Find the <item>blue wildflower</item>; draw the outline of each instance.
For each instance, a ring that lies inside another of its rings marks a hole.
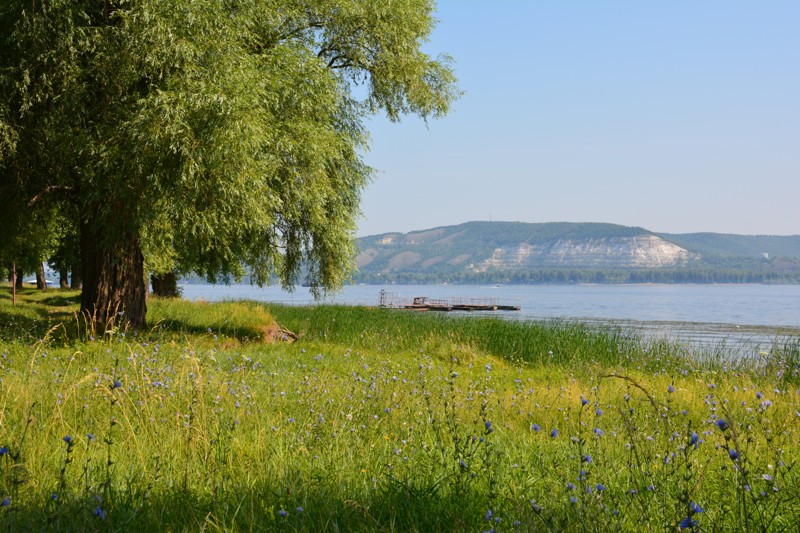
[[[96,516],[102,520],[106,519],[106,514],[104,510],[98,505],[92,512],[93,515]]]
[[[588,463],[586,464],[591,464],[592,460],[592,459],[591,455],[587,454],[582,458],[582,461]]]
[[[603,411],[599,408],[597,408],[595,412],[597,417],[603,415]]]
[[[581,405],[587,405],[589,403],[587,399],[582,396],[581,397]]]
[[[690,441],[690,445],[692,445],[696,448],[698,447],[699,437],[697,433],[692,431]]]
[[[735,449],[731,448],[727,451],[729,451],[729,455],[732,460],[734,461],[738,460],[739,456],[738,452]]]
[[[602,429],[598,428],[594,428],[593,432],[597,435],[599,436],[603,436],[604,435],[604,431]]]
[[[493,514],[491,510],[487,510],[484,517],[485,521],[491,521],[493,516]]]
[[[716,422],[717,427],[722,431],[726,431],[729,427],[729,424],[723,419],[718,419]]]
[[[4,447],[0,447],[0,457],[1,457],[9,453],[9,448],[6,446],[2,446]]]
[[[539,425],[534,423],[534,424],[531,425],[531,430],[533,430],[535,432],[539,432],[541,428]]]
[[[297,507],[296,510],[298,513],[302,513],[304,510],[304,508],[302,507]]]
[[[10,497],[6,497],[0,502],[0,506],[5,507],[9,507],[11,503],[11,501]]]
[[[553,429],[550,434],[551,438],[556,438],[558,435],[558,431],[557,429]]]
[[[285,518],[287,515],[288,517],[288,512],[282,509],[278,511],[278,515],[283,518]]]
[[[573,483],[569,482],[568,484],[567,482],[566,488],[569,490],[574,490],[575,486]]]
[[[697,504],[696,502],[692,501],[690,503],[690,514],[704,513],[704,509]]]
[[[686,517],[677,525],[681,529],[686,529],[693,528],[698,526],[698,522],[690,517]]]
[[[571,503],[576,504],[578,500],[577,501],[577,497],[573,496],[572,495],[569,499]]]
[[[600,483],[598,483],[595,488],[596,488],[597,491],[600,492],[604,491],[606,488],[604,484]]]
[[[69,445],[71,445],[73,441],[72,437],[69,435],[62,437],[62,440]]]
[[[675,391],[674,385],[670,384],[667,389],[668,393],[674,393]]]
[[[492,424],[491,421],[485,421],[485,425],[486,431],[487,433],[491,433],[493,430]]]
[[[90,442],[94,442],[96,439],[94,435],[90,433],[87,434],[87,438]]]
[[[111,389],[112,388],[113,389],[121,388],[122,387],[122,383],[119,380],[115,379],[114,378]]]

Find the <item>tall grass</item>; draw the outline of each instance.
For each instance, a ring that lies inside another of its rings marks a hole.
[[[150,331],[68,337],[38,334],[23,342],[0,342],[0,528],[9,531],[173,530],[406,531],[674,530],[682,525],[690,529],[789,531],[800,527],[799,430],[800,394],[773,362],[792,358],[792,348],[757,358],[752,368],[698,364],[682,357],[680,348],[645,343],[621,331],[605,332],[565,323],[507,324],[494,320],[460,320],[387,311],[331,307],[298,309],[250,304],[194,304],[153,300]],[[273,329],[272,318],[301,336],[297,342],[265,341],[260,332]],[[34,319],[1,304],[0,311],[28,332]]]

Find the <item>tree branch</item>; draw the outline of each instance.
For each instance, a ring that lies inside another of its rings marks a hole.
[[[72,186],[60,185],[51,185],[44,188],[44,190],[37,194],[29,201],[28,206],[31,207],[35,206],[42,198],[44,196],[52,192],[60,191],[71,192],[75,190]]]

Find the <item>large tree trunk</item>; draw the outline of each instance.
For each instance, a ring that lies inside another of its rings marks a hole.
[[[67,269],[61,269],[59,272],[59,287],[62,289],[68,289],[69,287],[69,282],[68,278],[69,272]]]
[[[47,288],[45,273],[44,267],[43,263],[39,263],[37,267],[36,274],[36,284],[38,290],[46,290]]]
[[[144,261],[138,236],[130,233],[113,245],[102,243],[97,229],[88,223],[83,223],[81,229],[81,255],[83,287],[81,297],[81,312],[101,322],[122,322],[125,326],[140,329],[146,328],[146,301],[147,291],[144,272]]]
[[[177,283],[177,275],[173,272],[170,272],[158,275],[154,274],[151,277],[151,281],[154,295],[159,297],[170,298],[175,298],[180,297],[180,292]]]

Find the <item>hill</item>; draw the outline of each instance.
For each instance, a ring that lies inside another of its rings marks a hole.
[[[357,282],[562,282],[579,281],[602,282],[690,281],[709,282],[800,282],[800,236],[753,236],[706,233],[684,234],[660,234],[642,228],[598,223],[571,223],[470,222],[406,233],[389,233],[360,238],[358,242],[361,251],[357,257]]]

